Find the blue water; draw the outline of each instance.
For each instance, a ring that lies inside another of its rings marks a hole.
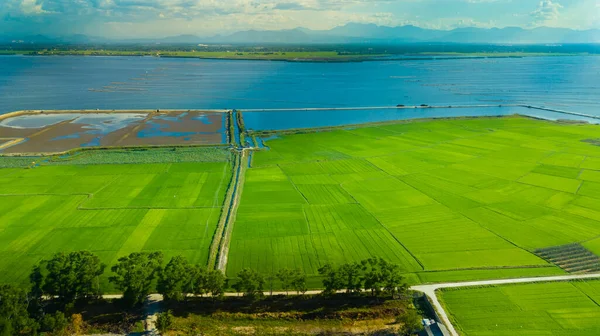
[[[210,60],[140,57],[75,57],[0,56],[0,113],[28,109],[186,109],[217,108],[221,109],[282,108],[405,105],[513,104],[518,103],[539,105],[595,115],[600,115],[600,57],[587,56],[567,57],[543,57],[494,59],[412,60],[353,63],[293,63],[283,62]],[[296,114],[279,115],[263,114],[254,116],[244,113],[247,127],[255,129],[269,129],[273,119],[283,119],[294,123],[294,127],[303,127],[302,115]],[[331,118],[324,125],[359,122],[363,116],[344,122],[350,114],[343,110],[342,113],[322,113],[319,118]],[[310,120],[309,115],[303,112],[303,119]]]
[[[232,120],[234,131],[234,139],[232,139],[236,146],[242,146],[241,142],[240,127],[239,129],[238,118],[238,114],[239,112],[234,110],[232,114]]]
[[[433,108],[389,109],[341,110],[294,111],[274,112],[244,112],[244,119],[246,127],[250,130],[274,130],[348,125],[375,122],[409,119],[454,117],[465,116],[496,116],[518,114],[527,115],[552,120],[563,119],[580,120],[592,123],[600,123],[600,119],[595,119],[521,107],[486,107],[484,108]]]

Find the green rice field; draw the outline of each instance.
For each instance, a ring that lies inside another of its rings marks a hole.
[[[322,264],[357,261],[372,256],[382,257],[400,265],[412,282],[436,282],[560,274],[564,271],[533,254],[535,249],[578,242],[596,254],[600,252],[600,148],[588,140],[600,137],[600,126],[564,124],[521,117],[503,117],[406,122],[281,136],[267,142],[271,150],[254,153],[252,167],[247,172],[232,237],[227,270],[230,276],[247,266],[268,273],[275,272],[280,268],[302,268],[307,274],[314,275]]]
[[[105,161],[107,152],[99,152],[96,158],[92,152],[87,152],[78,159],[73,158],[70,165],[48,165],[44,162],[32,168],[0,168],[0,283],[25,283],[34,263],[59,251],[89,250],[96,254],[109,266],[115,263],[118,258],[133,252],[162,250],[167,258],[176,255],[183,255],[193,262],[202,264],[207,262],[209,247],[220,215],[225,193],[231,178],[231,166],[227,149],[220,149],[224,155],[213,155],[215,150],[196,149],[201,152],[206,151],[212,162],[146,163],[130,164],[90,164]],[[123,160],[122,153],[115,154]]]
[[[600,256],[600,146],[594,145],[600,134],[599,126],[550,122],[521,117],[469,118],[390,123],[286,135],[268,141],[269,150],[256,151],[238,189],[241,193],[229,246],[227,273],[230,277],[246,266],[268,275],[282,268],[299,268],[308,274],[311,287],[319,287],[318,268],[327,263],[339,264],[378,256],[400,265],[409,283],[427,283],[565,274],[564,270],[535,255],[537,249],[577,243]],[[25,283],[32,264],[59,251],[89,250],[99,255],[106,264],[112,265],[118,257],[136,251],[164,251],[167,258],[180,253],[195,263],[207,263],[210,247],[232,177],[231,151],[222,148],[189,148],[83,151],[60,157],[36,158],[0,158],[0,283]]]
[[[566,282],[510,285],[469,289],[446,289],[439,294],[454,325],[461,335],[493,336],[505,336],[560,335],[569,336],[573,335],[590,336],[600,335],[600,281],[586,281],[584,282]]]

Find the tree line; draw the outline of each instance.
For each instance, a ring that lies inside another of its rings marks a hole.
[[[70,312],[77,302],[87,302],[101,297],[100,277],[107,268],[97,256],[85,250],[67,253],[58,253],[48,260],[43,260],[33,268],[29,278],[31,286],[29,291],[10,285],[0,285],[0,336],[17,334],[34,335],[40,332],[53,332],[69,329],[71,334],[82,325],[81,315],[75,314],[68,319],[64,312]],[[229,280],[233,282],[231,288],[248,298],[258,299],[264,296],[265,276],[253,269],[242,269],[234,279],[229,279],[219,270],[208,270],[205,266],[192,264],[184,256],[173,256],[163,268],[164,255],[160,252],[136,252],[118,259],[117,264],[111,267],[112,275],[107,279],[123,293],[122,302],[128,307],[141,306],[154,288],[168,301],[180,301],[192,296],[209,295],[216,298],[221,297],[229,286]],[[407,290],[398,266],[379,258],[371,258],[361,262],[338,265],[325,264],[318,271],[323,278],[324,295],[330,295],[342,290],[351,293],[367,291],[374,295],[395,295]],[[281,269],[275,275],[286,295],[291,290],[303,295],[307,290],[307,276],[300,270]],[[59,310],[51,314],[47,312],[49,302],[57,303]]]

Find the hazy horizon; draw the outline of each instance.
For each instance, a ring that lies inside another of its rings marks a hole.
[[[433,0],[222,0],[80,0],[75,2],[64,0],[6,0],[0,11],[0,30],[6,35],[70,35],[81,34],[106,38],[156,38],[179,35],[192,35],[209,36],[247,30],[283,30],[301,27],[313,30],[326,30],[349,23],[368,23],[392,27],[410,25],[428,29],[447,30],[465,27],[490,28],[518,27],[528,29],[544,26],[584,30],[600,28],[600,3],[594,0]]]

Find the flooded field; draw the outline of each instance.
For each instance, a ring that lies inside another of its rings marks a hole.
[[[3,148],[0,139],[0,152],[5,154],[26,153],[48,153],[63,152],[74,148],[87,147],[101,147],[159,145],[179,145],[222,144],[226,142],[225,127],[225,113],[200,111],[143,112],[131,111],[121,111],[117,113],[100,112],[64,113],[41,113],[21,115],[0,120],[0,138],[24,138],[25,141]]]

